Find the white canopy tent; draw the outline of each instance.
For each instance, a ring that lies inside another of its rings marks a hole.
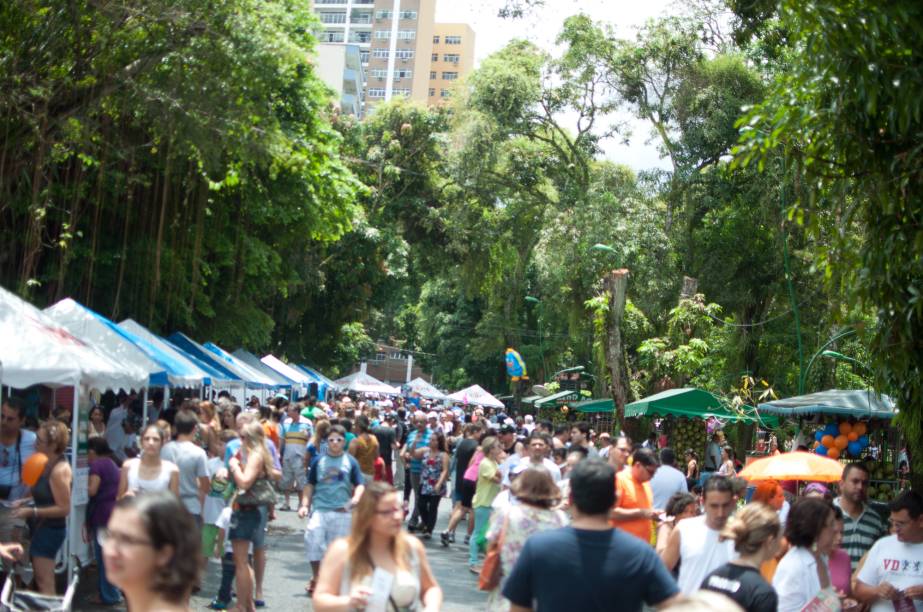
[[[406,384],[412,392],[426,399],[443,400],[447,398],[447,396],[434,386],[422,378],[418,377]]]
[[[376,393],[388,395],[400,395],[400,390],[385,383],[361,371],[359,371],[342,378],[335,380],[334,383],[342,390],[364,393]]]
[[[60,326],[39,309],[0,287],[0,384],[23,389],[38,384],[57,386],[74,386],[71,429],[71,467],[73,474],[72,496],[67,543],[63,550],[70,579],[73,569],[71,554],[87,558],[89,549],[82,539],[82,531],[78,528],[84,521],[87,499],[86,487],[89,468],[84,464],[85,458],[79,456],[79,444],[86,439],[87,430],[81,431],[81,402],[88,405],[90,389],[124,391],[140,389],[147,385],[149,373],[135,364],[115,361]]]
[[[478,385],[473,385],[449,395],[448,399],[466,404],[474,404],[486,407],[504,408],[504,404],[484,389]]]
[[[315,381],[302,372],[283,362],[270,353],[260,358],[261,363],[270,368],[276,372],[289,379],[300,383],[302,388],[300,393],[304,394],[309,384]]]

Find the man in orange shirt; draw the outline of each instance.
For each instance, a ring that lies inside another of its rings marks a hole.
[[[664,510],[652,508],[653,495],[649,482],[659,467],[659,462],[653,451],[641,447],[633,453],[631,467],[616,474],[615,483],[617,500],[610,515],[610,521],[612,525],[629,533],[648,543],[652,543],[654,531],[653,520],[661,514]]]

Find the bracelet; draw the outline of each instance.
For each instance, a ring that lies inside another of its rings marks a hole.
[[[33,511],[33,518],[38,518],[37,509],[34,505],[32,509]]]

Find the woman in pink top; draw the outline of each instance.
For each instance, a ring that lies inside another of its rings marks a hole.
[[[827,556],[829,572],[831,583],[840,598],[844,610],[857,605],[856,601],[851,598],[851,564],[849,555],[841,546],[843,538],[844,522],[842,510],[838,507],[832,506],[835,517],[835,534],[829,547],[822,550],[818,549],[819,553]]]

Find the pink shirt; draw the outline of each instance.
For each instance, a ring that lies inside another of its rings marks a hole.
[[[851,562],[848,553],[842,549],[838,549],[829,556],[828,564],[831,582],[833,587],[837,590],[849,595],[851,594]]]
[[[479,466],[484,457],[484,455],[480,449],[477,449],[463,475],[464,480],[468,480],[477,483]]]

